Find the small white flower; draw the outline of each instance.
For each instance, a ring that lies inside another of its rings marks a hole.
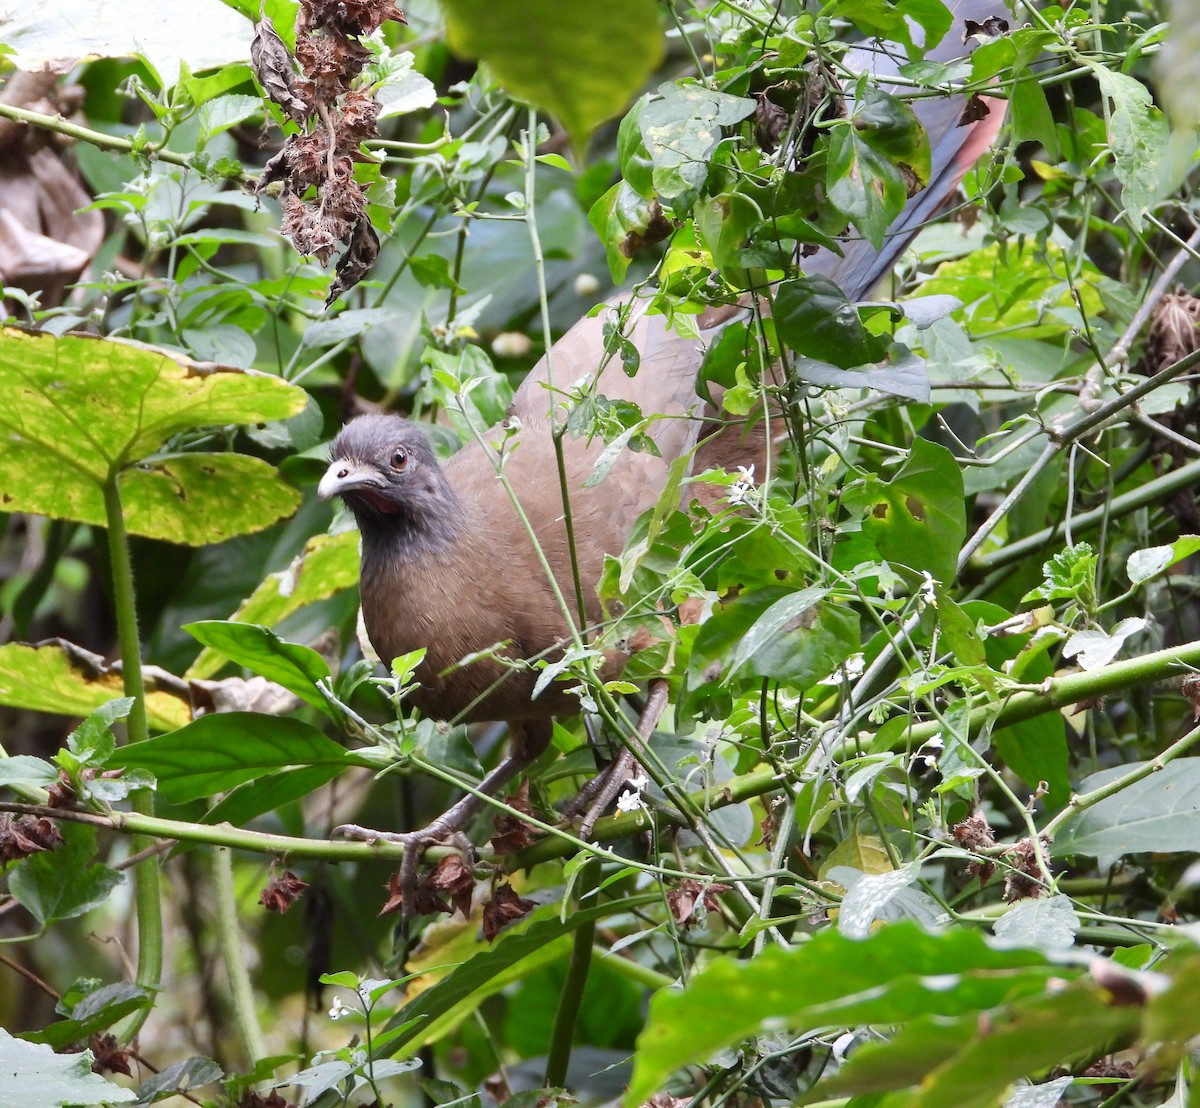
[[[635,791],[627,791],[622,793],[617,797],[616,806],[617,811],[621,813],[628,813],[638,810],[642,805],[640,794]]]
[[[750,466],[739,466],[737,478],[727,494],[727,500],[730,505],[752,504],[757,496],[757,489],[754,479],[755,467],[752,463]]]
[[[626,782],[626,787],[619,795],[616,802],[617,811],[624,813],[632,812],[645,807],[641,794],[648,784],[648,779],[644,773]]]
[[[336,1021],[345,1016],[353,1013],[353,1009],[344,1004],[342,998],[338,996],[329,1010],[329,1018]]]
[[[842,666],[838,667],[827,677],[817,683],[821,685],[839,687],[844,683],[852,682],[862,675],[865,669],[865,660],[862,652],[857,652],[846,659]]]
[[[584,297],[594,296],[600,290],[600,282],[592,273],[580,273],[575,278],[573,284],[573,290],[577,296]]]
[[[933,576],[927,571],[922,571],[923,581],[920,587],[918,601],[919,607],[923,608],[927,606],[937,607],[936,585]]]

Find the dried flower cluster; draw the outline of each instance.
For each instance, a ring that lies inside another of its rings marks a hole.
[[[367,90],[353,87],[371,53],[360,40],[389,20],[404,22],[404,15],[392,0],[301,0],[296,26],[295,59],[267,17],[260,20],[251,50],[252,63],[263,92],[303,129],[287,138],[285,145],[265,166],[255,190],[260,194],[273,182],[281,182],[282,229],[299,252],[327,264],[342,243],[346,248],[338,261],[326,304],[331,303],[365,277],[378,257],[379,242],[365,211],[365,190],[354,178],[354,162],[361,160],[360,143],[378,134],[376,124],[380,106]]]

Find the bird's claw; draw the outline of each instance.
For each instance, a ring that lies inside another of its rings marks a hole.
[[[417,877],[418,866],[429,848],[438,845],[445,845],[460,852],[468,869],[474,864],[475,853],[473,844],[463,831],[455,827],[442,826],[436,821],[423,829],[409,832],[389,832],[353,824],[344,824],[334,828],[333,834],[347,839],[369,843],[386,842],[400,844],[404,849],[397,877],[404,919],[410,919],[417,913],[415,909],[418,902]]]
[[[625,785],[641,773],[640,767],[630,752],[623,750],[602,771],[584,785],[563,811],[564,818],[570,820],[582,814],[579,835],[585,840],[590,837],[596,822],[604,814]]]

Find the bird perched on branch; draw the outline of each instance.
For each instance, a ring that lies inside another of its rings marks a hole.
[[[538,363],[515,395],[507,424],[466,445],[441,467],[420,427],[391,414],[363,416],[347,425],[335,440],[318,495],[345,499],[362,533],[361,600],[367,634],[383,662],[422,647],[427,651],[412,700],[423,712],[438,719],[507,721],[511,732],[510,754],[480,784],[479,791],[490,795],[547,749],[554,716],[579,712],[579,702],[563,682],[551,682],[534,697],[538,659],[553,660],[601,617],[595,590],[606,554],[619,555],[634,521],[662,496],[673,461],[690,457],[690,472],[748,466],[767,450],[763,436],[705,422],[714,415],[696,393],[696,376],[708,343],[733,317],[747,313],[741,304],[711,310],[699,320],[701,339],[684,338],[636,300],[625,302],[627,336],[640,353],[640,370],[629,378],[616,359],[605,359],[604,315],[580,320]],[[854,242],[839,256],[826,251],[803,261],[804,271],[829,275],[854,301],[870,293],[923,222],[941,207],[996,132],[1003,113],[995,108],[970,126],[960,126],[963,98],[918,101],[916,109],[929,135],[933,158],[930,182],[891,227],[882,250]],[[583,381],[611,400],[633,400],[645,415],[658,414],[647,428],[659,454],[622,450],[603,480],[587,484],[605,447],[601,440],[559,436],[563,484],[553,428],[562,418],[563,393]],[[408,845],[400,874],[407,913],[417,860],[427,844],[461,837],[479,799],[470,794],[427,828],[405,834],[346,828],[358,837],[395,839]],[[994,12],[979,0],[961,0],[955,14],[982,22]],[[598,663],[602,679],[618,674],[626,658],[612,649]],[[612,781],[590,792],[589,822],[615,791]],[[651,698],[638,733],[648,734],[664,699],[660,687]],[[931,57],[960,52],[951,33]]]

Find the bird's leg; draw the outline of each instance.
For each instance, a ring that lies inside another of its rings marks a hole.
[[[638,759],[630,749],[623,747],[610,764],[583,787],[563,812],[568,819],[584,812],[580,827],[580,836],[586,840],[590,836],[596,822],[611,804],[624,785],[642,772]],[[646,703],[635,727],[639,748],[644,746],[660,720],[668,701],[668,686],[665,680],[659,679],[650,683]]]
[[[425,852],[431,846],[446,842],[459,851],[469,865],[474,860],[474,846],[464,832],[485,801],[479,794],[492,796],[511,779],[534,762],[547,747],[552,731],[552,723],[549,719],[510,724],[512,739],[508,755],[480,781],[475,792],[469,793],[424,828],[409,832],[388,832],[352,824],[344,824],[334,828],[333,834],[359,841],[371,842],[382,841],[399,843],[405,848],[398,875],[405,919],[415,914],[417,868]]]

